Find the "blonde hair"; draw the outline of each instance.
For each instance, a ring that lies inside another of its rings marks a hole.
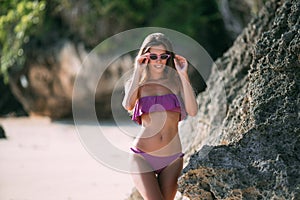
[[[162,45],[166,48],[166,53],[170,55],[170,57],[167,61],[165,70],[165,74],[168,79],[172,79],[173,77],[176,82],[179,82],[179,78],[177,73],[176,70],[174,60],[175,56],[172,45],[168,38],[162,33],[154,33],[149,35],[144,39],[144,40],[139,51],[137,56],[136,59],[140,56],[148,52],[149,52],[150,48],[154,46],[157,46]],[[143,74],[139,83],[142,84],[147,80],[148,76],[148,69],[149,67],[147,65],[146,69]],[[137,62],[134,63],[137,64]]]

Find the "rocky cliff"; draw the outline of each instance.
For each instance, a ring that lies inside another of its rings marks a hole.
[[[216,61],[207,85],[207,90],[198,96],[199,110],[197,117],[189,118],[181,128],[185,135],[192,135],[189,141],[185,141],[190,158],[179,181],[179,191],[191,199],[300,199],[300,120],[299,112],[300,86],[300,2],[296,0],[271,0],[266,4],[257,17],[253,19],[236,40],[233,45],[221,58]]]

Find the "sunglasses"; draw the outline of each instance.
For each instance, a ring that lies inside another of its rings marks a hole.
[[[148,56],[149,59],[153,60],[157,60],[159,57],[161,60],[165,60],[169,58],[170,56],[170,54],[164,53],[159,55],[154,53],[150,53]]]

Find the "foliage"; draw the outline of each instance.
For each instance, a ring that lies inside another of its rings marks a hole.
[[[230,42],[224,26],[222,17],[218,9],[217,1],[197,0],[184,1],[180,0],[164,0],[160,1],[159,5],[154,12],[155,14],[150,19],[152,20],[149,22],[155,26],[161,26],[179,31],[193,38],[205,47],[205,48],[210,54],[213,58],[220,56],[223,52],[225,48],[229,47]]]
[[[168,28],[176,30],[188,35],[193,38],[205,47],[214,59],[221,54],[225,48],[229,47],[228,37],[225,30],[221,15],[219,13],[216,1],[198,0],[182,1],[184,0],[80,0],[76,1],[72,0],[2,0],[0,11],[0,26],[1,64],[0,73],[4,74],[7,80],[8,69],[12,66],[16,66],[23,67],[27,50],[32,50],[35,44],[42,46],[46,46],[60,40],[63,37],[82,42],[88,47],[92,48],[105,39],[117,33],[133,28],[149,26],[154,26]]]
[[[101,41],[115,34],[132,28],[146,26],[150,25],[146,23],[150,12],[152,12],[152,8],[155,4],[156,0],[88,0],[90,1],[82,0],[75,2],[71,0],[55,0],[47,2],[53,11],[52,14],[63,21],[68,26],[69,30],[73,36],[84,42],[86,46],[93,48]]]
[[[183,33],[193,38],[203,45],[213,56],[214,58],[218,56],[229,46],[228,37],[224,27],[223,21],[218,9],[217,0],[212,1],[202,0],[191,0],[189,1],[175,0],[101,0],[79,1],[75,2],[71,0],[56,0],[53,9],[56,14],[61,17],[64,22],[70,25],[69,30],[88,46],[93,47],[106,38],[120,32],[133,28],[148,26],[169,28]],[[73,13],[71,18],[68,13]]]
[[[38,25],[43,21],[43,16],[46,4],[45,1],[15,0],[4,0],[1,2],[0,13],[0,42],[1,48],[0,52],[1,58],[1,63],[0,74],[4,76],[6,83],[8,79],[8,69],[12,66],[22,66],[25,60],[24,55],[23,44],[29,42],[30,38],[37,30]]]

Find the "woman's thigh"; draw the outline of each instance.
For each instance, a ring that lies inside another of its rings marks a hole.
[[[151,168],[147,162],[140,156],[138,155],[134,155],[131,159],[134,171],[130,172],[135,186],[145,200],[163,200],[163,197],[159,186],[157,177],[154,172],[150,170]]]
[[[177,182],[182,170],[183,166],[183,158],[178,158],[172,163],[168,166],[159,174],[158,178],[160,189],[163,195],[165,200],[173,200],[176,194],[177,190]]]
[[[133,181],[135,185],[136,188],[145,200],[164,200],[164,199],[160,190],[156,175],[155,176],[154,172],[145,172],[147,173],[136,174],[132,174]]]

